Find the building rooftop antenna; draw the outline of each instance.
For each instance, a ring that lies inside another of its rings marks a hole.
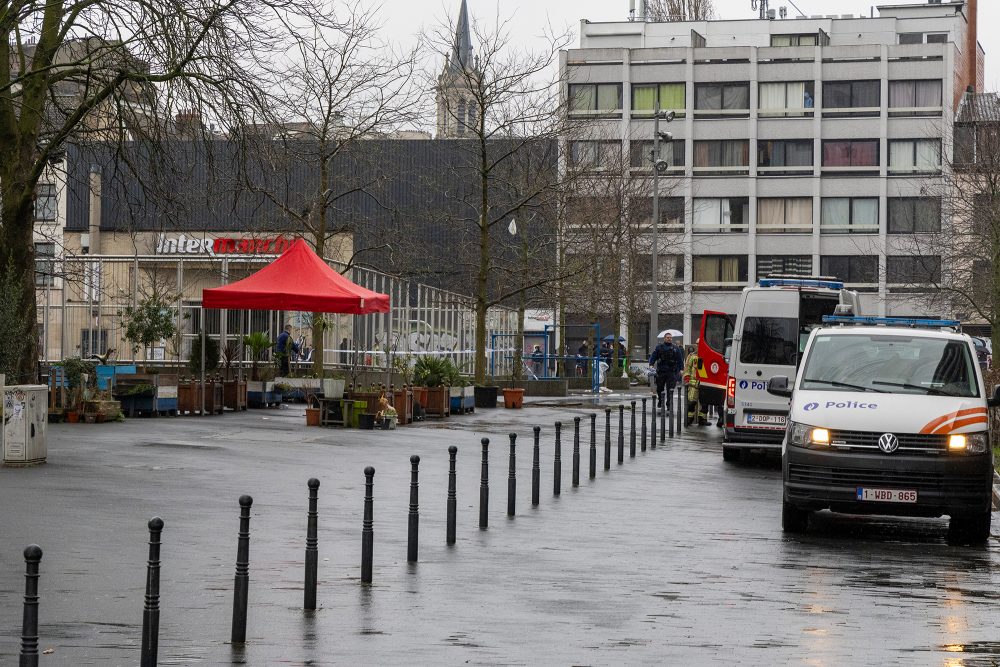
[[[759,8],[759,16],[761,20],[769,18],[767,12],[768,10],[768,4],[769,0],[751,0],[751,8],[755,10]]]

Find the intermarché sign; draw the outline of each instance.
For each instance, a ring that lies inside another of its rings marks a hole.
[[[222,237],[213,239],[189,237],[183,234],[173,237],[161,234],[157,238],[155,249],[155,254],[172,254],[211,256],[222,255],[265,255],[282,254],[296,239],[282,236],[257,238],[240,238]]]

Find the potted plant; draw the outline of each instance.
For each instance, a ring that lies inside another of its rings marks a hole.
[[[311,404],[306,407],[306,426],[320,426],[321,418],[321,409],[316,404]]]
[[[523,404],[524,388],[505,388],[502,390],[503,394],[505,408],[520,409]]]
[[[87,386],[95,376],[96,368],[96,362],[82,359],[78,357],[70,357],[58,363],[65,370],[66,383],[69,389],[65,408],[66,420],[70,423],[78,423],[88,392]]]
[[[414,365],[414,381],[427,389],[424,394],[426,403],[421,403],[427,414],[431,416],[447,417],[450,413],[450,400],[448,386],[451,382],[461,380],[460,372],[452,361],[446,357],[430,356],[421,356]]]
[[[339,399],[343,398],[346,386],[346,377],[336,372],[333,377],[321,379],[321,386],[324,397],[328,399]]]
[[[259,381],[258,372],[258,363],[265,351],[272,347],[273,343],[265,332],[253,332],[243,337],[244,348],[250,350],[251,364],[251,379],[254,383]],[[258,388],[251,388],[250,391],[263,391],[263,387]]]
[[[154,342],[164,339],[171,339],[177,330],[176,321],[176,311],[165,298],[157,294],[153,294],[142,299],[133,306],[127,306],[118,313],[123,325],[123,338],[132,343],[133,358],[140,347],[143,351],[143,359],[148,361],[148,352]]]

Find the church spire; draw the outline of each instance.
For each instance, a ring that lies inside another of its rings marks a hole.
[[[466,0],[462,0],[453,43],[452,53],[448,63],[449,70],[457,73],[472,67],[472,46],[467,5]]]

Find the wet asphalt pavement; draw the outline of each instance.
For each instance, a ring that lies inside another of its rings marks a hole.
[[[587,480],[588,421],[583,418],[581,486],[571,487],[572,418],[594,410],[585,406],[527,406],[523,411],[488,410],[388,432],[305,428],[302,407],[209,418],[133,419],[124,424],[50,426],[49,464],[31,469],[0,469],[0,664],[14,664],[19,647],[25,544],[42,545],[40,627],[41,665],[138,665],[149,517],[163,517],[160,664],[332,665],[337,664],[623,664],[992,665],[1000,663],[1000,546],[994,538],[985,549],[947,547],[944,521],[821,516],[806,536],[785,537],[780,530],[780,468],[774,460],[724,465],[718,428],[695,429],[637,457],[618,466],[615,418],[610,472],[603,471],[603,413],[598,421],[598,477]],[[229,645],[239,494],[252,494],[248,641],[244,648]],[[307,478],[320,477],[319,605],[315,613],[301,611]],[[375,466],[374,585],[359,584],[364,466]],[[420,563],[405,563],[410,454],[420,454]],[[458,543],[444,545],[448,445],[458,445]],[[482,436],[491,437],[489,530],[477,528]],[[530,507],[531,425],[542,425],[541,505]],[[516,518],[505,517],[509,431],[518,432]],[[563,420],[561,496],[553,497],[553,429],[553,421]]]

